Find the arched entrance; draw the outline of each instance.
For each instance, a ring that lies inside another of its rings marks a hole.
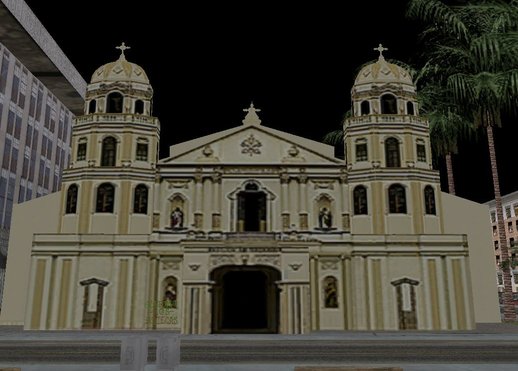
[[[215,269],[211,274],[211,280],[215,281],[212,293],[212,333],[278,333],[279,323],[279,291],[275,282],[280,280],[281,276],[280,272],[272,267],[262,266],[224,266]]]

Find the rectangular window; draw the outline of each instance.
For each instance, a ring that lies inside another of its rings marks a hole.
[[[31,95],[29,109],[29,115],[34,118],[36,105],[36,99],[34,95]]]
[[[368,161],[368,154],[367,143],[360,143],[356,144],[356,161]]]
[[[31,147],[32,135],[33,127],[30,125],[27,126],[26,136],[25,145],[30,148]]]
[[[147,161],[148,159],[148,144],[146,143],[137,143],[137,147],[136,160],[139,161]]]
[[[508,232],[513,232],[513,226],[512,222],[508,222]]]
[[[502,273],[498,273],[497,275],[498,279],[498,285],[503,285],[503,278]]]
[[[36,153],[33,149],[30,161],[29,173],[29,177],[28,178],[31,182],[34,181],[35,170],[36,162]]]
[[[45,189],[49,189],[49,183],[50,173],[50,169],[51,168],[47,167],[45,169],[44,179],[44,183],[43,185]]]
[[[47,149],[46,156],[50,161],[52,158],[52,151],[53,141],[49,138],[47,141]]]
[[[43,185],[43,180],[45,165],[45,163],[43,159],[40,159],[39,169],[38,180],[38,185],[41,186]]]
[[[7,124],[7,130],[6,128],[7,133],[12,135],[14,130],[15,117],[15,113],[11,110],[10,109],[8,113]]]
[[[2,168],[7,169],[9,169],[10,158],[11,152],[11,140],[8,138],[5,139],[4,151],[3,155]]]
[[[47,149],[47,138],[44,134],[42,137],[42,144],[40,150],[40,152],[41,156],[45,156]]]
[[[20,203],[25,201],[24,196],[25,198],[25,187],[21,185],[20,186],[19,188],[18,203]]]
[[[509,245],[512,249],[515,245],[515,243],[514,238],[510,238],[509,243]]]
[[[87,143],[86,142],[82,142],[78,144],[78,146],[76,160],[77,161],[82,161],[86,160]],[[61,160],[63,160],[63,156],[61,154]]]
[[[7,55],[4,54],[2,60],[0,71],[0,92],[4,94],[5,94],[6,87],[7,81],[7,77],[9,64],[9,60],[7,56]]]
[[[18,149],[13,147],[12,150],[11,160],[11,164],[10,169],[12,173],[16,173],[17,171],[17,165],[18,153]]]
[[[491,215],[491,222],[494,223],[496,222],[496,214],[493,210],[490,215]]]
[[[497,227],[495,226],[491,227],[493,228],[493,236],[496,236],[497,234]]]
[[[511,207],[509,206],[505,208],[505,211],[506,219],[511,218]]]
[[[13,76],[12,82],[11,99],[14,103],[18,103],[19,86],[20,78],[15,73]]]
[[[499,246],[499,242],[498,241],[494,241],[494,246],[495,250],[497,250]]]
[[[24,158],[22,170],[22,177],[26,179],[28,175],[29,163],[29,158],[25,157]]]
[[[15,124],[14,136],[16,139],[20,139],[22,123],[22,117],[17,115],[16,117]]]
[[[422,162],[426,162],[426,148],[424,144],[418,144],[416,145],[417,157],[417,161]]]
[[[43,90],[41,86],[40,86],[38,90],[37,100],[36,107],[36,112],[35,119],[39,121],[37,122],[40,122],[42,106],[43,96]]]

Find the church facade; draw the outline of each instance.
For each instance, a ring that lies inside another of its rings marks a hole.
[[[71,166],[64,172],[62,192],[17,206],[12,235],[13,249],[8,258],[5,304],[0,320],[2,324],[21,324],[27,329],[171,329],[187,334],[230,333],[267,333],[300,334],[320,330],[474,329],[475,322],[499,322],[499,317],[487,208],[440,192],[439,172],[432,168],[427,120],[420,117],[415,87],[408,72],[381,57],[361,70],[352,89],[353,115],[344,122],[345,160],[335,157],[331,146],[261,125],[260,110],[250,105],[240,126],[171,146],[168,158],[158,159],[160,123],[151,113],[153,90],[143,69],[125,59],[123,46],[120,58],[97,69],[88,87],[84,115],[76,118],[73,129]]]

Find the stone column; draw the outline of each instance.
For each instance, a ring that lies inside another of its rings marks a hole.
[[[346,169],[342,167],[339,181],[340,183],[340,192],[339,190],[342,214],[342,228],[344,232],[350,232],[351,228],[350,227],[350,216],[349,211],[350,209],[349,198],[347,180],[347,176]]]
[[[182,320],[182,334],[206,334],[210,333],[211,328],[211,295],[209,290],[212,286],[212,282],[208,282],[194,282],[184,283],[183,288],[183,298],[184,302],[183,309],[184,314]]]
[[[202,200],[202,180],[203,180],[201,171],[197,170],[194,178],[195,186],[194,209],[194,225],[195,229],[201,229],[203,226]]]
[[[282,230],[285,231],[289,230],[290,226],[290,221],[289,198],[288,185],[289,179],[289,175],[285,172],[280,174],[281,188],[281,204]]]
[[[305,173],[305,169],[301,169],[301,173],[298,178],[299,184],[299,230],[305,231],[309,229],[308,222],[307,198],[307,182],[308,178]]]
[[[320,293],[318,282],[319,284],[318,271],[318,256],[312,256],[310,259],[310,278],[311,300],[311,330],[316,331],[320,329],[320,321],[319,298],[319,291]]]
[[[221,231],[221,185],[222,181],[221,172],[217,171],[212,175],[213,187],[212,218],[212,230],[217,231]]]

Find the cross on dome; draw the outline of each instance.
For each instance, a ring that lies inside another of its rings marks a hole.
[[[384,48],[381,43],[380,43],[378,47],[373,49],[373,50],[378,51],[379,51],[380,55],[379,54],[379,59],[384,59],[383,52],[384,51],[388,50],[388,48]]]
[[[121,51],[121,56],[119,57],[124,58],[125,58],[125,56],[124,51],[128,49],[131,49],[131,47],[125,45],[125,41],[124,43],[123,41],[121,45],[116,47],[116,49],[122,50]]]

